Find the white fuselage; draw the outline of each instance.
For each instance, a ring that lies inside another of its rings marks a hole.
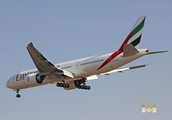
[[[107,64],[100,69],[98,69],[103,62],[113,53],[110,53],[102,55],[98,55],[84,58],[66,62],[62,63],[56,64],[56,67],[66,70],[70,72],[74,75],[75,79],[80,78],[85,78],[94,75],[99,75],[99,74],[108,72],[118,68],[140,57],[147,54],[147,49],[139,49],[137,54],[127,57],[123,57],[123,53],[120,54],[113,59]],[[15,90],[18,89],[23,89],[27,88],[34,87],[47,84],[61,82],[61,79],[56,79],[56,80],[46,77],[42,84],[34,83],[30,83],[30,82],[26,77],[32,74],[38,73],[38,70],[36,69],[31,69],[33,70],[29,70],[21,72],[15,75],[8,80],[6,84],[7,87]],[[67,80],[66,78],[65,80]]]

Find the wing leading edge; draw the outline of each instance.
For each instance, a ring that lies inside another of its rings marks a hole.
[[[38,70],[41,75],[47,75],[54,74],[58,76],[59,75],[64,75],[71,78],[74,78],[73,74],[65,70],[61,69],[57,67],[43,56],[33,45],[32,42],[28,44],[27,49],[34,63]]]

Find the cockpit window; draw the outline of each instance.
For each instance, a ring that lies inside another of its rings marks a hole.
[[[7,83],[10,83],[11,81],[12,80],[8,80]]]
[[[10,78],[7,82],[8,83],[12,82],[14,80],[14,76]]]

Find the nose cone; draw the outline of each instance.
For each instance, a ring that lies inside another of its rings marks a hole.
[[[11,90],[13,86],[12,85],[13,81],[15,77],[14,75],[13,77],[12,77],[7,81],[6,86],[7,88],[11,88]]]
[[[6,86],[7,88],[11,88],[9,81],[8,83],[9,79],[6,84]]]

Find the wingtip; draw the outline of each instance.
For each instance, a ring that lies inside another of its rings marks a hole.
[[[145,64],[145,66],[155,64],[153,63],[147,63],[149,64]]]
[[[167,51],[163,51],[165,52],[169,52],[169,50],[165,50]]]
[[[146,18],[146,15],[142,15],[144,16],[140,16],[139,18]]]
[[[28,47],[29,46],[33,46],[33,43],[31,42],[26,46]]]
[[[163,50],[165,51],[160,51],[161,53],[168,52],[170,51],[168,50]]]
[[[170,51],[166,50],[164,51],[158,51],[152,52],[148,52],[147,55],[152,54],[163,53],[168,52]]]

